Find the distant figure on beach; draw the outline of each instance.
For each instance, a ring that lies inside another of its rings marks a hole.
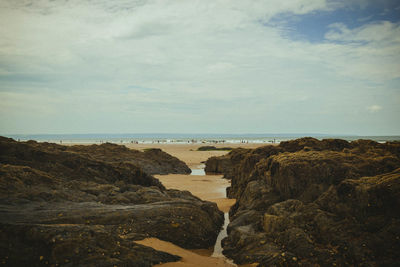
[[[62,144],[62,140],[60,140],[60,144]]]

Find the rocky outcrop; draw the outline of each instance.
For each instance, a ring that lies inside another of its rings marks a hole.
[[[145,149],[143,152],[125,147],[125,146],[108,143],[98,145],[76,145],[67,147],[67,151],[72,152],[76,152],[89,158],[119,165],[123,162],[133,164],[141,168],[145,172],[149,174],[190,174],[191,170],[184,162],[157,148]]]
[[[232,169],[232,165],[231,161],[230,156],[223,156],[217,157],[213,156],[215,157],[211,157],[206,161],[205,172],[208,174],[213,174],[224,173],[228,172],[231,167]]]
[[[223,215],[214,203],[202,201],[188,192],[167,189],[156,179],[129,162],[119,163],[97,159],[59,145],[33,142],[16,142],[10,139],[0,137],[0,261],[7,266],[25,266],[57,265],[74,266],[78,265],[105,266],[151,266],[160,262],[177,261],[179,257],[165,253],[134,243],[134,241],[149,237],[156,237],[186,248],[207,248],[213,245],[223,222]]]
[[[202,146],[198,148],[197,151],[230,151],[233,149],[230,147],[223,147],[207,146]]]
[[[282,143],[278,146],[267,146],[247,151],[231,152],[232,169],[224,174],[232,178],[232,185],[228,193],[238,200],[230,211],[230,223],[228,227],[228,237],[223,240],[224,253],[240,264],[257,262],[261,266],[296,266],[300,265],[341,266],[351,265],[360,266],[395,266],[398,261],[396,253],[400,248],[400,161],[399,157],[400,143],[391,143],[381,144],[367,140],[349,142],[334,139],[321,141],[311,138],[305,138]],[[232,155],[236,155],[238,160],[234,161]]]
[[[236,148],[227,154],[222,156],[217,156],[211,157],[206,161],[205,165],[205,172],[211,174],[224,174],[224,178],[231,179],[237,171],[236,169],[239,165],[245,155],[252,150],[240,148]]]
[[[43,224],[0,224],[0,250],[1,264],[4,266],[152,266],[164,262],[178,261],[180,257],[176,256],[134,243],[131,239],[118,236],[100,226]]]

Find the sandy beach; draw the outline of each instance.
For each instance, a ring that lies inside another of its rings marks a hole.
[[[235,199],[226,199],[226,187],[230,186],[230,181],[222,178],[222,175],[191,175],[171,174],[169,175],[155,175],[167,188],[190,191],[194,195],[204,200],[215,202],[221,211],[228,212],[230,207],[235,203]],[[230,147],[235,148],[239,147],[248,148],[254,148],[266,145],[264,144],[245,143],[237,144],[155,144],[126,144],[127,147],[134,149],[141,150],[151,148],[159,148],[183,161],[192,169],[200,169],[204,168],[204,162],[209,158],[213,156],[220,156],[229,153],[229,151],[196,151],[200,146],[211,145],[217,147]]]
[[[191,168],[197,168],[201,163],[205,161],[210,157],[224,155],[230,151],[197,151],[198,148],[204,146],[214,146],[218,148],[224,147],[239,148],[237,147],[248,148],[254,148],[267,145],[269,144],[265,143],[220,143],[216,144],[210,143],[203,144],[199,143],[191,144],[167,144],[163,143],[141,144],[124,143],[123,145],[133,149],[141,150],[151,148],[159,148],[168,153],[178,158],[183,161]]]

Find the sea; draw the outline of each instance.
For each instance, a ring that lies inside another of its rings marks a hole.
[[[16,140],[23,141],[34,140],[40,142],[62,143],[93,144],[109,143],[124,144],[130,143],[145,144],[157,143],[170,144],[186,144],[190,143],[209,144],[224,143],[228,144],[241,143],[278,143],[303,137],[313,137],[320,140],[331,138],[337,138],[352,141],[360,139],[368,139],[383,143],[390,141],[400,141],[400,136],[371,136],[349,135],[308,134],[307,133],[301,134],[197,134],[157,133],[137,133],[135,134],[10,134],[2,135]]]

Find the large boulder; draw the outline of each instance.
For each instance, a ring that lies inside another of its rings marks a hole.
[[[21,166],[26,166],[46,173],[51,176],[66,182],[71,180],[86,181],[93,181],[99,183],[114,183],[118,181],[145,186],[156,186],[164,190],[163,185],[155,178],[144,172],[140,167],[128,162],[122,162],[114,164],[107,161],[97,160],[92,157],[88,157],[85,153],[82,154],[68,151],[68,147],[55,144],[45,143],[39,143],[34,141],[22,142],[17,142],[10,139],[0,138],[0,163]]]
[[[400,144],[395,142],[383,144],[368,140],[349,142],[337,139],[319,140],[312,138],[303,138],[297,140],[284,142],[277,146],[267,146],[252,150],[230,152],[232,167],[230,172],[225,172],[233,181],[228,195],[236,198],[237,202],[230,210],[230,223],[228,227],[228,237],[223,240],[224,254],[232,258],[237,264],[257,263],[261,266],[296,266],[300,265],[341,266],[351,265],[360,266],[395,266],[398,262],[396,253],[400,248],[400,186]],[[236,162],[231,156],[236,155]]]
[[[178,261],[180,257],[163,252],[135,243],[131,239],[119,236],[109,231],[100,225],[94,226],[88,225],[30,224],[0,224],[0,257],[4,266],[111,266],[151,266],[165,262]]]
[[[138,150],[130,149],[122,145],[107,143],[99,145],[76,145],[67,147],[67,151],[77,152],[90,158],[116,164],[120,164],[122,162],[130,163],[139,167],[144,171],[149,174],[190,174],[191,170],[184,162],[160,149],[156,148],[145,149],[143,152]]]
[[[223,213],[219,211],[215,203],[203,201],[186,191],[166,190],[158,180],[131,163],[126,161],[119,164],[100,159],[54,144],[31,142],[16,142],[10,139],[0,138],[0,257],[4,264],[10,266],[39,265],[57,265],[74,266],[79,265],[112,266],[116,265],[129,266],[150,266],[162,262],[175,261],[180,258],[139,245],[133,241],[149,237],[156,237],[186,248],[208,248],[214,244],[223,222]]]
[[[230,157],[231,156],[223,156],[217,157],[213,156],[215,157],[211,157],[206,161],[205,172],[208,174],[219,174],[223,173],[228,172],[231,167],[232,169],[232,163]]]

